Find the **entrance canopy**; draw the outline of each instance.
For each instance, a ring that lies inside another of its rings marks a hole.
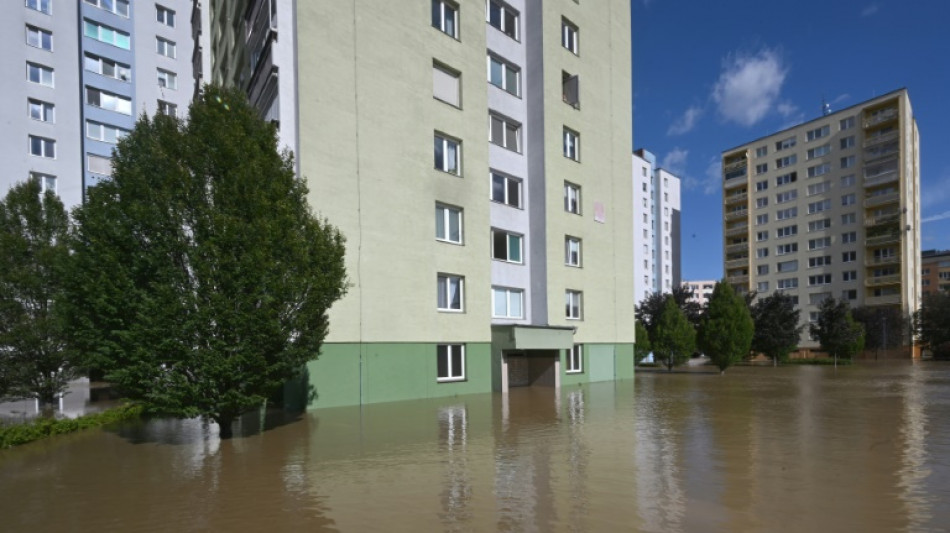
[[[572,348],[574,343],[573,337],[575,328],[569,327],[541,326],[509,325],[500,325],[492,327],[492,344],[493,350],[563,350]]]

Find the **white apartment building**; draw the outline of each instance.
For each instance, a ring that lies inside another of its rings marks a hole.
[[[715,280],[701,280],[699,281],[685,281],[681,284],[693,292],[690,300],[695,302],[704,307],[708,304],[716,285],[719,282]]]
[[[634,266],[634,301],[639,303],[652,293],[669,293],[681,283],[681,255],[680,220],[681,214],[680,179],[657,165],[655,154],[640,148],[633,153],[633,243],[635,259]]]

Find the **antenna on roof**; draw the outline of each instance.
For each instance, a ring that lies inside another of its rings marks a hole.
[[[823,95],[822,98],[822,116],[826,116],[832,113],[830,104],[826,102],[826,101]]]

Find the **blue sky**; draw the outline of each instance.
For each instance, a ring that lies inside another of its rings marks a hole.
[[[907,87],[921,136],[921,248],[950,249],[950,0],[804,0],[765,2],[758,0],[632,0],[633,26],[634,147],[652,151],[663,166],[682,178],[682,279],[719,279],[722,275],[722,245],[720,152],[819,116],[823,97],[835,111],[902,87]]]

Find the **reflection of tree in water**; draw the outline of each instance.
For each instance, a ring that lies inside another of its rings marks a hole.
[[[583,389],[576,389],[569,392],[567,396],[567,418],[569,430],[568,456],[569,476],[569,487],[571,504],[570,521],[573,530],[583,530],[585,518],[587,514],[588,504],[587,470],[590,451],[584,439],[585,397]]]
[[[439,444],[446,470],[441,495],[442,510],[440,517],[447,529],[453,531],[458,530],[472,517],[468,505],[472,495],[472,488],[468,470],[467,449],[467,434],[468,428],[467,409],[465,405],[443,407],[439,409]]]

